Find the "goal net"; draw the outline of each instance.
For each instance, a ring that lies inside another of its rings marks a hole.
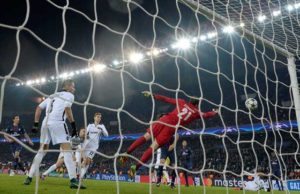
[[[36,143],[34,148],[17,139],[13,139],[26,148],[25,160],[32,161],[34,153],[38,152],[39,135],[31,134],[30,129],[33,122],[35,107],[52,94],[59,91],[61,83],[68,78],[73,78],[76,86],[75,99],[72,109],[78,128],[86,128],[89,123],[93,123],[94,112],[101,112],[104,125],[108,130],[109,136],[100,139],[100,145],[86,178],[90,179],[113,180],[116,184],[111,193],[126,193],[122,181],[144,182],[148,184],[144,193],[153,193],[152,177],[156,154],[136,172],[135,178],[131,179],[127,174],[131,163],[136,163],[153,140],[141,147],[132,154],[124,154],[133,141],[143,135],[160,114],[172,111],[176,106],[160,102],[154,99],[153,94],[159,94],[176,99],[200,99],[199,110],[206,112],[216,109],[220,110],[218,116],[210,119],[201,118],[186,126],[176,126],[176,133],[180,134],[174,150],[175,161],[173,166],[167,164],[167,171],[175,170],[176,178],[176,189],[179,193],[188,191],[183,185],[197,185],[203,193],[215,186],[221,186],[228,191],[234,188],[246,190],[245,183],[253,181],[253,177],[259,176],[266,186],[262,183],[255,189],[288,190],[300,189],[290,186],[300,180],[299,138],[300,106],[298,79],[300,21],[298,17],[300,9],[300,1],[252,1],[244,0],[234,1],[208,0],[198,1],[194,0],[152,1],[141,0],[73,1],[27,1],[6,2],[1,6],[0,29],[1,39],[0,54],[1,58],[0,75],[1,90],[0,97],[0,117],[1,129],[5,129],[9,124],[12,115],[19,115],[23,126]],[[192,153],[188,165],[184,165],[183,148],[182,143],[185,139]],[[54,162],[59,151],[57,146],[51,147],[44,161]],[[245,107],[245,101],[250,98],[257,102],[257,108]],[[129,156],[129,160],[125,166],[119,165],[120,156]],[[147,90],[152,94],[148,99],[140,93]],[[0,162],[13,161],[4,156],[0,154]],[[38,186],[48,182],[36,182],[35,193],[40,192]],[[8,145],[5,139],[1,139],[1,144]]]

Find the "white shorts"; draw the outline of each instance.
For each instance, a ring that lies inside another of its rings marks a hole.
[[[261,188],[253,181],[247,181],[249,182],[245,182],[244,185],[244,189],[247,190],[253,191],[257,191]]]
[[[81,159],[82,158],[81,154],[82,156],[81,151],[81,145],[78,145],[76,150],[75,153],[76,163],[80,164],[81,163]]]
[[[86,147],[82,150],[82,157],[87,158],[93,159],[93,158],[95,155],[97,149],[96,148]]]
[[[70,143],[70,138],[69,133],[67,127],[65,123],[54,123],[44,124],[44,121],[41,128],[41,130],[40,143],[49,144],[51,140],[53,145],[64,143]]]

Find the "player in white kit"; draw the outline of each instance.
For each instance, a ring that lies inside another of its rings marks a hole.
[[[63,165],[64,161],[64,157],[62,152],[61,151],[58,157],[57,162],[51,166],[41,175],[41,179],[44,180],[46,176],[50,173]],[[81,149],[80,145],[79,145],[75,147],[75,149],[76,149],[73,156],[73,159],[76,163],[76,169],[78,169],[80,164],[81,164],[81,159],[82,159],[79,148],[80,149]],[[80,129],[79,137],[82,139],[86,138],[85,137],[85,131],[87,131],[83,128]],[[75,174],[80,174],[80,172],[79,172]],[[72,148],[74,149],[74,147]]]
[[[88,125],[86,132],[86,137],[82,147],[83,152],[82,153],[83,161],[81,169],[80,178],[83,178],[88,169],[89,165],[90,165],[95,154],[99,146],[99,140],[101,136],[108,136],[108,134],[107,130],[103,124],[100,124],[102,116],[101,113],[98,112],[94,114],[94,123]]]
[[[35,116],[34,125],[31,132],[37,132],[38,127],[41,114],[43,110],[46,110],[46,114],[43,120],[41,129],[40,144],[40,148],[33,161],[30,169],[29,174],[24,183],[25,185],[29,185],[32,181],[32,178],[36,172],[37,173],[41,162],[46,153],[45,151],[49,148],[50,140],[53,145],[59,144],[64,156],[64,162],[66,166],[69,176],[70,182],[70,188],[78,188],[79,186],[79,182],[76,178],[76,168],[75,163],[73,160],[70,138],[79,136],[78,134],[71,107],[74,101],[75,84],[73,80],[68,79],[64,81],[62,87],[62,91],[52,94],[48,98],[38,105],[35,112]],[[71,137],[70,136],[65,121],[67,117],[71,125],[72,129]],[[82,184],[79,188],[85,189],[85,188]]]
[[[269,191],[270,186],[269,185],[268,181],[266,181],[262,180],[259,176],[259,174],[253,174],[255,175],[251,175],[253,176],[253,180],[252,181],[248,181],[244,182],[243,187],[244,190],[257,191],[262,190],[260,189],[264,189],[264,191]]]

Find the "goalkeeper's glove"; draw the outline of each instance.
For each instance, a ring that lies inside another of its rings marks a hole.
[[[34,124],[31,130],[33,134],[34,133],[37,133],[38,131],[39,123],[38,122],[34,122]]]
[[[75,136],[71,138],[71,144],[72,148],[76,148],[76,146],[77,146],[81,143],[82,143],[81,139],[77,136]]]
[[[152,94],[148,91],[143,91],[142,94],[146,97],[152,96],[150,95]]]
[[[78,133],[76,127],[75,121],[73,121],[72,123],[71,121],[71,126],[72,130],[71,137],[78,136]]]

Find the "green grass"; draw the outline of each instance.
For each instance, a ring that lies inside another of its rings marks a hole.
[[[25,180],[26,176],[15,176],[11,177],[5,174],[0,174],[0,194],[31,194],[35,193],[35,179],[30,186],[23,185],[23,181]],[[43,194],[75,194],[77,190],[73,190],[69,188],[69,180],[64,178],[59,178],[47,177],[45,181],[39,181],[38,193]],[[116,183],[112,181],[108,181],[86,180],[85,183],[88,189],[84,190],[80,190],[79,194],[113,194],[117,193]],[[120,194],[145,194],[149,193],[149,184],[145,184],[131,183],[120,182]],[[153,194],[178,194],[178,187],[173,190],[167,186],[163,185],[158,188],[153,184],[151,189]],[[197,194],[204,193],[204,187],[193,187],[195,186],[186,187],[182,186],[180,190],[182,194]],[[226,193],[226,189],[221,187],[212,187],[210,188],[206,187],[206,194],[221,194]],[[244,191],[233,190],[233,188],[229,188],[228,191],[231,194],[242,194]],[[246,191],[246,193],[253,194],[259,192],[254,192]],[[275,191],[274,194],[285,193],[283,192]],[[261,194],[267,193],[266,192],[260,191]],[[290,193],[296,193],[295,191]]]

